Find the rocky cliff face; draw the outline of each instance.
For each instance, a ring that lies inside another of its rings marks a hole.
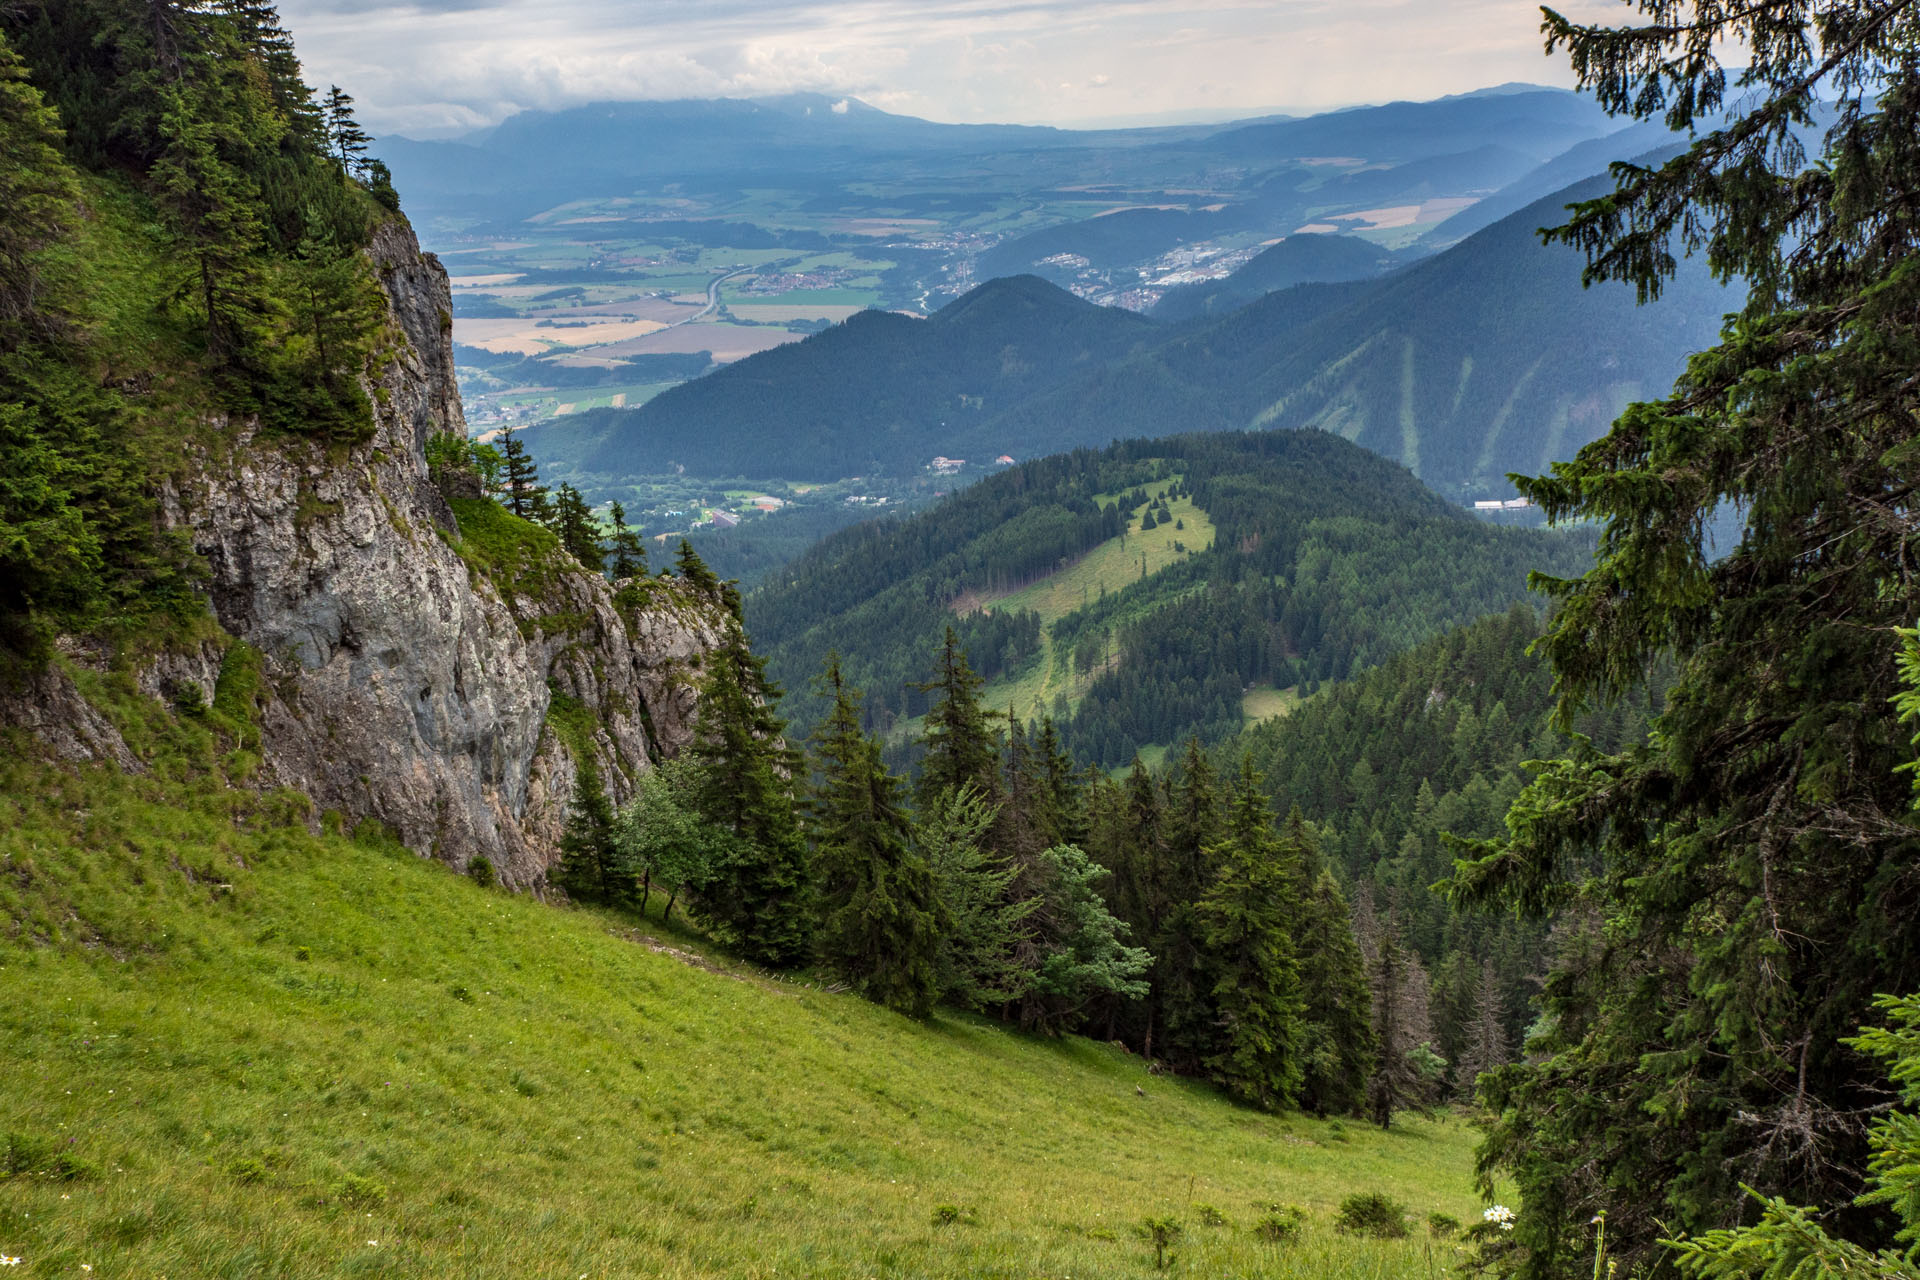
[[[435,434],[465,431],[451,352],[451,300],[445,272],[401,221],[384,224],[370,247],[388,302],[393,355],[375,385],[376,428],[370,440],[348,449],[261,435],[245,422],[222,423],[216,446],[196,449],[164,496],[165,519],[186,532],[208,566],[208,601],[225,635],[145,663],[140,684],[156,696],[211,698],[237,639],[261,656],[256,699],[264,784],[290,786],[352,819],[378,818],[413,848],[460,865],[485,855],[510,884],[535,885],[550,865],[575,784],[576,752],[589,754],[616,803],[630,794],[636,775],[689,741],[698,664],[728,624],[724,610],[670,579],[645,580],[622,597],[555,549],[520,548],[505,569],[461,535],[456,510],[430,477],[423,449]],[[128,757],[124,745],[55,672],[14,712],[66,755]]]

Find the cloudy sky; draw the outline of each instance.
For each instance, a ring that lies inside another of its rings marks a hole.
[[[1269,110],[1306,110],[1403,98],[1427,98],[1514,80],[1567,84],[1563,60],[1543,57],[1534,0],[406,0],[281,0],[281,15],[296,37],[313,83],[339,83],[357,98],[362,120],[377,131],[435,137],[494,122],[518,109],[561,107],[591,100],[764,95],[804,89],[853,95],[882,108],[943,121],[1090,124],[1168,117],[1217,119]]]

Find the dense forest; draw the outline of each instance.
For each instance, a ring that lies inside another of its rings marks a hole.
[[[1219,738],[1240,728],[1243,691],[1250,685],[1306,686],[1347,676],[1448,627],[1500,610],[1521,596],[1531,567],[1573,570],[1590,552],[1586,538],[1483,526],[1427,492],[1402,469],[1322,432],[1177,437],[1062,455],[1009,469],[908,520],[847,530],[770,577],[748,599],[747,616],[779,682],[799,689],[820,652],[838,651],[848,679],[868,690],[867,722],[884,734],[927,711],[926,658],[950,626],[984,677],[1017,676],[1044,660],[1040,622],[1025,610],[974,606],[1061,570],[1094,547],[1139,529],[1168,497],[1188,499],[1212,521],[1213,542],[1148,576],[1128,575],[1045,627],[1052,662],[1070,665],[1089,682],[1079,706],[1048,706],[1065,744],[1085,762],[1119,767],[1148,744]]]

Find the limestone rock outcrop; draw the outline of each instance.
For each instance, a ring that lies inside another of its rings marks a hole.
[[[584,750],[616,803],[631,794],[636,776],[689,741],[699,664],[729,624],[724,608],[673,579],[642,579],[621,593],[553,548],[535,572],[502,573],[462,537],[455,509],[428,473],[428,440],[466,430],[453,368],[450,291],[445,271],[397,218],[381,226],[369,248],[388,302],[388,356],[371,392],[377,421],[371,438],[350,447],[262,434],[250,422],[217,422],[213,446],[193,445],[162,496],[166,522],[184,531],[207,567],[207,600],[223,634],[183,652],[177,646],[142,664],[139,683],[155,696],[210,700],[237,641],[259,655],[260,784],[291,786],[351,820],[376,817],[413,848],[459,865],[484,855],[510,885],[537,885],[552,861]],[[31,687],[10,713],[64,755],[126,757],[126,749],[56,674]]]

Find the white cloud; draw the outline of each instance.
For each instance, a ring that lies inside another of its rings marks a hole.
[[[849,102],[845,97],[830,104],[830,111],[834,113],[843,115],[848,113],[850,108]]]
[[[811,90],[941,120],[1073,123],[1100,117],[1202,111],[1224,115],[1434,96],[1512,79],[1566,83],[1564,66],[1540,56],[1537,9],[1527,0],[1186,0],[1175,7],[1156,0],[440,0],[281,0],[313,81],[341,84],[357,97],[364,122],[377,131],[443,134],[494,122],[522,108],[556,108],[593,100],[758,95]]]

